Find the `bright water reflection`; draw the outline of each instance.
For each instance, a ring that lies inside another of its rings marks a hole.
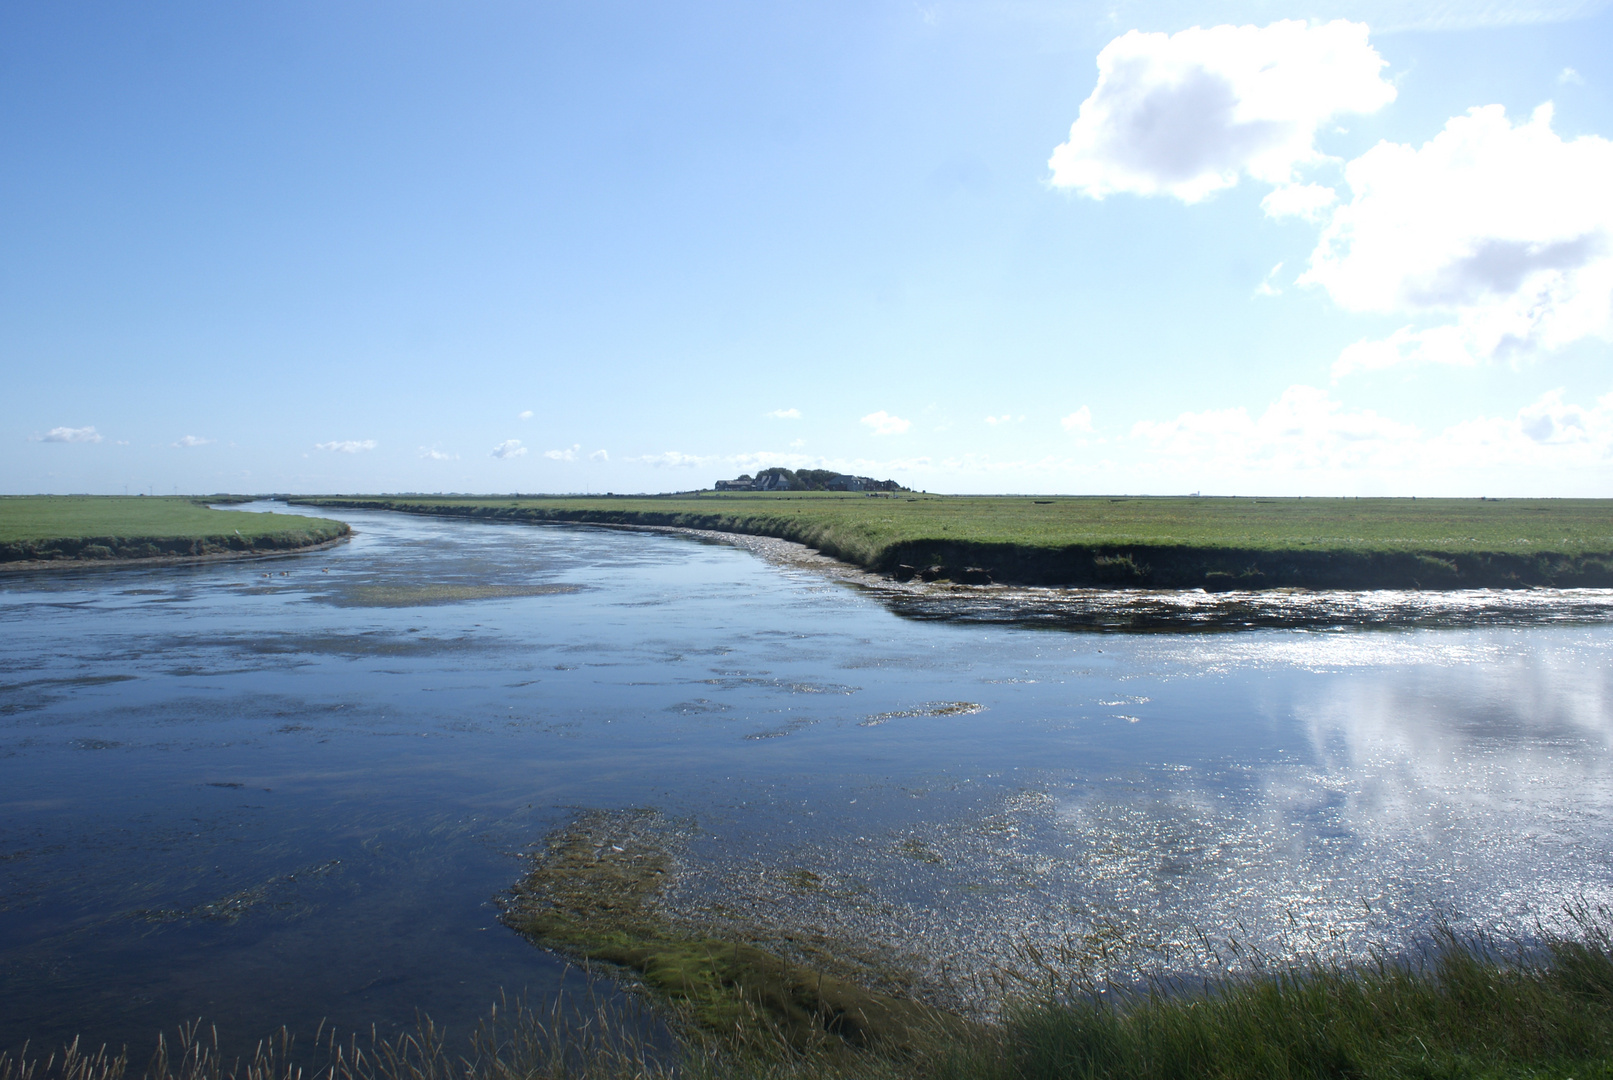
[[[266,562],[0,578],[0,1048],[70,1034],[144,1045],[155,1029],[201,1014],[248,1040],[280,1024],[406,1025],[419,1007],[461,1029],[503,988],[552,994],[563,966],[503,930],[490,900],[519,873],[514,853],[581,808],[651,806],[695,825],[678,903],[880,948],[944,980],[1002,958],[1028,936],[1179,958],[1200,929],[1274,947],[1286,934],[1353,944],[1406,938],[1440,915],[1515,927],[1575,896],[1612,900],[1613,632],[1607,625],[1149,635],[1085,634],[898,617],[876,596],[727,547],[654,534],[488,525],[354,513],[355,541],[332,551]]]

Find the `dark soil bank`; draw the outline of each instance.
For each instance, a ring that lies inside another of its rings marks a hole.
[[[1163,544],[1041,546],[932,539],[904,540],[869,554],[848,550],[782,515],[713,512],[415,503],[403,500],[321,498],[315,505],[512,521],[686,528],[775,537],[807,544],[828,555],[898,579],[947,580],[961,583],[1113,588],[1204,589],[1211,591],[1287,588],[1334,589],[1613,588],[1613,553],[1540,553],[1237,548]]]
[[[1057,549],[941,542],[921,542],[896,546],[876,569],[905,577],[909,568],[926,577],[970,581],[970,570],[984,571],[994,583],[1083,587],[1202,588],[1212,591],[1282,588],[1339,589],[1600,588],[1613,587],[1613,555],[1521,555],[1512,553],[1380,552],[1309,550],[1272,550],[1140,545],[1116,547],[1074,545]]]

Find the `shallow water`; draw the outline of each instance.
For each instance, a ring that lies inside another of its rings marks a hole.
[[[356,538],[337,549],[269,561],[0,577],[0,1049],[85,1037],[145,1048],[156,1030],[202,1015],[241,1045],[278,1026],[407,1027],[419,1009],[463,1032],[502,990],[542,997],[581,978],[499,925],[493,897],[521,872],[517,853],[582,808],[654,807],[692,828],[679,904],[875,945],[942,981],[979,972],[1029,938],[1183,964],[1200,930],[1275,949],[1289,936],[1351,948],[1409,940],[1439,917],[1519,929],[1573,897],[1613,902],[1613,637],[1604,597],[1533,598],[1529,617],[1451,628],[1250,629],[1235,633],[1073,633],[928,593],[911,602],[724,545],[653,533],[499,525],[351,512]],[[1139,598],[1113,594],[1081,601],[1122,612]]]

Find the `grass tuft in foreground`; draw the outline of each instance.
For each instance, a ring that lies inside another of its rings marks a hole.
[[[1366,965],[1312,964],[1249,977],[1220,979],[1191,993],[1173,993],[1163,985],[1132,994],[1114,992],[1015,1004],[1001,1030],[1000,1076],[1039,1080],[1043,1078],[1322,1078],[1613,1077],[1613,950],[1606,911],[1571,908],[1580,928],[1576,936],[1545,934],[1537,945],[1504,944],[1483,936],[1464,939],[1443,928],[1428,953],[1415,964],[1382,959]]]
[[[321,1042],[315,1064],[304,1064],[286,1033],[261,1045],[252,1061],[225,1062],[199,1025],[186,1026],[173,1046],[163,1043],[144,1070],[132,1067],[126,1054],[71,1049],[45,1058],[0,1055],[0,1080],[364,1080],[591,1080],[683,1077],[692,1080],[919,1080],[1201,1080],[1540,1078],[1544,1080],[1613,1080],[1613,941],[1608,910],[1571,907],[1579,928],[1571,935],[1544,933],[1528,946],[1444,931],[1415,964],[1384,959],[1361,965],[1313,963],[1202,983],[1188,990],[1162,983],[1134,993],[1099,987],[1012,1002],[996,1025],[929,1025],[902,1044],[852,1048],[837,1040],[806,1049],[764,1008],[743,1011],[729,1030],[713,1033],[684,1004],[670,1006],[672,1038],[645,1036],[653,1028],[606,1008],[571,1009],[558,1004],[543,1017],[523,1008],[496,1009],[458,1054],[428,1021],[409,1036]]]

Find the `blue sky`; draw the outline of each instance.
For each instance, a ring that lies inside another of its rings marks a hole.
[[[1613,8],[1606,3],[1415,0],[1407,3],[591,4],[6,4],[0,17],[0,492],[685,490],[768,465],[838,468],[953,492],[1613,495]]]

